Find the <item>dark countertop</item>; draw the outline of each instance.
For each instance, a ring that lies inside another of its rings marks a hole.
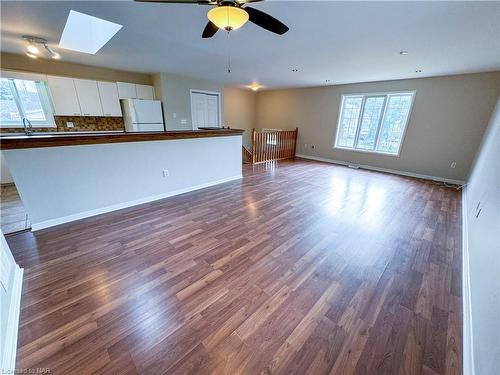
[[[30,148],[51,147],[68,146],[96,144],[134,142],[153,141],[179,139],[215,137],[242,135],[245,130],[237,129],[214,129],[210,130],[198,130],[176,131],[152,132],[113,132],[91,133],[66,132],[48,134],[38,133],[32,135],[16,134],[12,134],[6,135],[7,133],[0,135],[0,147],[3,150]]]

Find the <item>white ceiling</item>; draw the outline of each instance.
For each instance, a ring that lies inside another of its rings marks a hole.
[[[1,1],[1,51],[25,53],[21,35],[29,34],[44,38],[61,54],[64,61],[142,72],[168,72],[196,76],[236,85],[247,85],[255,81],[267,87],[296,87],[324,85],[327,79],[333,84],[408,78],[496,70],[500,70],[500,2],[355,2],[269,1],[251,4],[256,8],[269,13],[289,26],[291,31],[282,36],[277,36],[250,23],[230,33],[229,40],[224,32],[219,31],[213,39],[201,39],[201,33],[207,21],[206,13],[210,7],[193,5],[135,3],[131,1],[91,1],[17,2]],[[68,14],[71,9],[108,20],[125,26],[95,56],[57,48]],[[228,52],[231,56],[232,70],[228,75],[226,68]],[[398,53],[405,49],[410,53],[404,57]],[[416,73],[415,69],[423,69],[422,73]],[[298,73],[292,72],[292,68],[298,68]]]

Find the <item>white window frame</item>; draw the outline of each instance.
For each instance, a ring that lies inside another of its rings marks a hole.
[[[416,94],[416,90],[406,90],[402,91],[379,92],[367,93],[362,93],[342,94],[340,108],[337,121],[337,127],[333,147],[334,149],[338,149],[356,152],[375,154],[379,154],[388,156],[399,157],[405,138],[415,99]],[[411,101],[409,110],[407,115],[397,153],[392,153],[380,151],[376,151],[380,140],[380,131],[385,118],[389,96],[403,95],[411,95]],[[371,97],[378,97],[384,96],[383,112],[378,124],[374,149],[370,150],[356,148],[361,128],[361,124],[363,117],[366,98]],[[340,130],[340,122],[342,118],[343,110],[345,99],[351,97],[362,97],[362,100],[359,117],[357,123],[356,132],[354,140],[353,147],[338,146],[337,143]]]
[[[37,82],[42,82],[46,85],[45,96],[40,98],[44,112],[47,117],[47,121],[31,121],[32,127],[35,128],[57,128],[54,117],[54,109],[50,92],[47,83],[47,76],[39,74],[2,70],[0,73],[0,78],[7,79],[12,79],[27,80]],[[21,118],[21,122],[11,121],[0,121],[0,128],[23,128],[24,126]],[[22,116],[22,111],[20,111],[21,106],[19,97],[16,89],[12,91],[13,82],[10,82],[12,92],[14,96],[14,101],[15,101],[21,116]]]

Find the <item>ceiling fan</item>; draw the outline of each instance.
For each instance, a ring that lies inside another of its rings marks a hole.
[[[249,21],[267,30],[280,35],[286,33],[289,29],[287,26],[275,18],[257,9],[245,5],[248,3],[263,1],[264,0],[134,0],[138,2],[163,3],[194,4],[216,6],[209,10],[207,14],[209,21],[202,33],[202,38],[209,38],[215,35],[218,30],[222,29],[229,32],[242,26]]]

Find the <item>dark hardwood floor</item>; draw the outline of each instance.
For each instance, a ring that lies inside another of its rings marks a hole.
[[[25,269],[17,362],[18,368],[50,368],[52,374],[161,374],[261,374],[457,374],[461,372],[461,216],[460,192],[430,182],[314,162],[287,161],[274,168],[245,166],[245,179],[34,233],[22,233],[7,237],[16,259]]]

